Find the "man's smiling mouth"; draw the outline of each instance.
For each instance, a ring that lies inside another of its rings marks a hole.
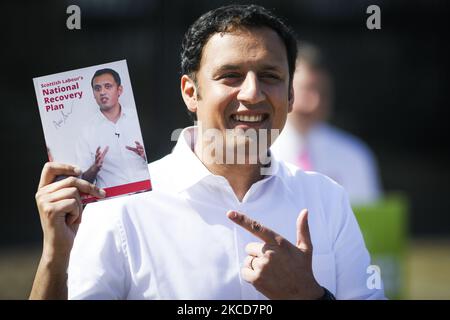
[[[230,117],[235,121],[240,122],[252,123],[256,123],[261,122],[267,119],[270,116],[267,114],[246,114],[248,115],[242,114],[235,114]]]

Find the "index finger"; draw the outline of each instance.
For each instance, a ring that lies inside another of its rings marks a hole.
[[[52,193],[64,188],[74,187],[78,189],[78,191],[87,194],[100,198],[102,198],[106,195],[104,190],[103,190],[83,179],[71,177],[59,181],[51,184],[52,185],[45,186],[42,190],[48,193]]]
[[[105,156],[109,149],[109,146],[106,146],[101,155],[103,158]]]
[[[227,211],[227,217],[231,220],[251,233],[262,240],[266,243],[273,244],[278,244],[279,240],[281,236],[272,230],[264,226],[255,220],[252,219],[243,214],[239,213],[235,211]]]
[[[127,149],[132,151],[136,152],[139,150],[137,148],[129,147],[131,146],[126,146]]]
[[[42,171],[38,188],[39,189],[53,182],[57,176],[61,175],[74,176],[78,176],[82,174],[81,169],[76,166],[61,163],[53,162],[47,162],[44,166]]]

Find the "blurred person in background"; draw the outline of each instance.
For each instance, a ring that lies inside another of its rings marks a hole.
[[[271,148],[275,156],[283,160],[294,164],[306,171],[317,171],[330,177],[343,186],[348,193],[352,204],[362,204],[374,202],[381,196],[380,183],[377,165],[372,153],[366,144],[356,137],[327,123],[333,109],[334,95],[333,80],[325,64],[323,55],[318,48],[308,43],[298,42],[298,51],[296,69],[293,82],[294,92],[294,100],[293,109],[288,118],[287,124],[279,137]]]

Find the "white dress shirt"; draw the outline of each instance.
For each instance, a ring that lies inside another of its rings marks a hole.
[[[367,269],[370,263],[370,258],[343,188],[325,176],[315,173],[306,173],[293,166],[272,159],[271,175],[253,184],[241,202],[237,198],[227,180],[208,171],[192,150],[195,129],[191,127],[183,131],[172,153],[150,165],[154,191],[90,204],[84,210],[81,224],[71,254],[68,272],[68,291],[70,299],[265,299],[263,295],[241,278],[240,271],[246,256],[245,247],[247,243],[260,240],[228,219],[225,214],[230,209],[245,213],[283,236],[292,243],[296,244],[296,219],[303,208],[309,208],[309,225],[313,246],[313,271],[317,281],[341,299],[372,299],[384,297],[383,289],[368,289],[366,282],[369,276]]]
[[[109,148],[105,156],[103,164],[96,178],[96,185],[102,188],[116,186],[150,179],[146,160],[131,150],[126,149],[126,146],[136,147],[135,141],[138,141],[143,146],[143,142],[138,119],[135,113],[130,110],[125,111],[122,107],[121,115],[116,123],[109,120],[100,112],[80,131],[80,137],[76,145],[77,164],[84,172],[95,163],[95,156],[97,148],[100,147],[102,153],[108,145]]]
[[[312,167],[312,171],[319,172],[331,178],[343,186],[348,193],[350,200],[353,204],[362,204],[372,202],[378,199],[381,193],[379,177],[376,162],[372,153],[368,147],[360,140],[353,136],[343,131],[324,123],[316,124],[305,137],[298,133],[289,122],[288,122],[278,138],[273,145],[271,149],[277,158],[296,165],[302,167],[298,160],[301,153],[307,150]]]

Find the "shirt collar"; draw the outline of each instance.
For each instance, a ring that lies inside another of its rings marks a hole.
[[[175,174],[175,182],[179,192],[183,191],[195,185],[205,179],[219,176],[212,174],[195,154],[193,150],[194,148],[198,130],[197,126],[192,126],[183,129],[174,148],[173,147],[172,155],[174,162],[172,166]],[[264,173],[267,177],[258,181],[268,180],[273,176],[281,177],[283,174],[283,170],[281,170],[279,161],[274,156],[272,152],[270,166],[269,165],[265,168]],[[225,181],[223,177],[222,181]]]
[[[100,110],[100,108],[99,108],[97,113],[97,119],[100,121],[112,122],[107,118],[106,117]],[[119,120],[127,117],[127,113],[121,105],[121,112],[120,116],[118,120],[119,122]]]

